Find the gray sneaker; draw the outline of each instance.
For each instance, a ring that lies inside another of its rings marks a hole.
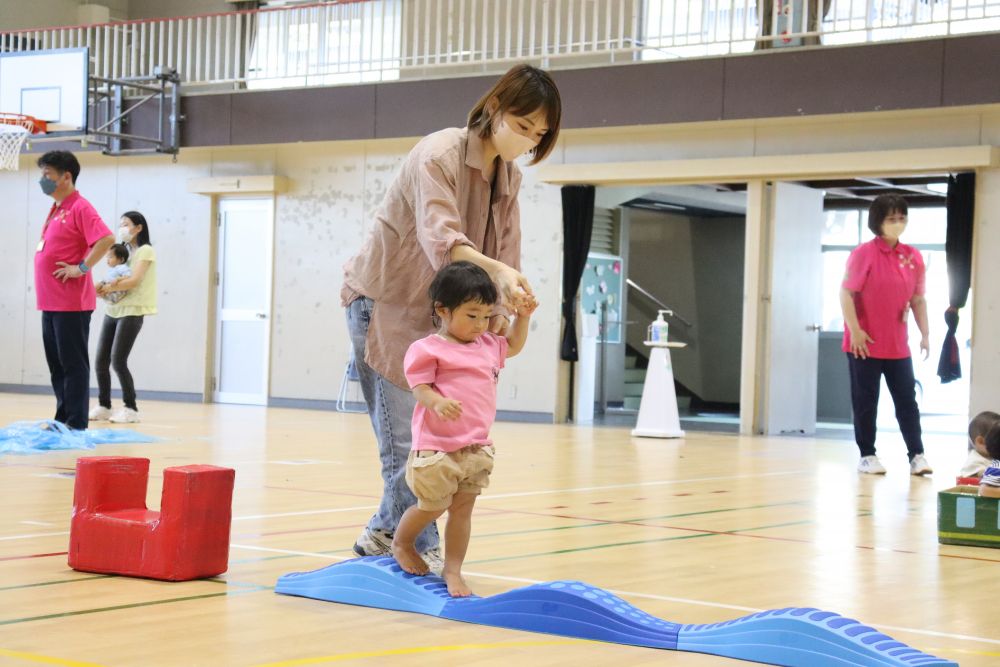
[[[357,540],[353,547],[353,551],[360,557],[369,556],[391,555],[392,552],[391,547],[393,538],[393,534],[380,530],[371,530],[367,526]]]
[[[421,556],[426,563],[433,574],[440,576],[443,570],[444,562],[441,553],[440,548],[436,547],[424,552]]]

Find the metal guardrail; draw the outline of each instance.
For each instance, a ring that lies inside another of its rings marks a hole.
[[[528,61],[553,68],[728,54],[805,45],[863,43],[1000,30],[1000,0],[342,0],[269,9],[47,29],[0,32],[0,52],[90,47],[92,75],[106,78],[151,77],[156,66],[176,68],[186,88],[215,85],[258,88],[340,84],[501,71],[515,61]]]
[[[677,320],[689,328],[693,325],[691,322],[682,316],[676,313],[674,309],[669,306],[645,289],[631,279],[626,279],[626,284],[630,287],[634,289],[657,305],[660,309],[665,310],[671,313],[667,316]]]

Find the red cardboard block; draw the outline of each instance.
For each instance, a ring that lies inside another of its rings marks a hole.
[[[81,457],[77,461],[68,563],[75,570],[179,581],[215,576],[227,571],[231,520],[231,505],[235,473],[233,469],[204,465],[193,465],[165,468],[160,512],[148,510],[145,501],[149,464],[146,458],[108,456],[104,457]]]

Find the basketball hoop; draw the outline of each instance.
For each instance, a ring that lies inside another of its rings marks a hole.
[[[46,131],[46,126],[44,122],[27,115],[0,112],[0,170],[17,170],[20,151],[22,145],[29,135]]]

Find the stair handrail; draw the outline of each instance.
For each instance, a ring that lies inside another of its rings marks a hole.
[[[692,323],[678,313],[672,308],[659,299],[647,290],[642,287],[630,278],[626,278],[626,284],[630,287],[636,290],[658,305],[661,309],[670,311],[670,316],[676,319],[687,327],[692,327]]]

